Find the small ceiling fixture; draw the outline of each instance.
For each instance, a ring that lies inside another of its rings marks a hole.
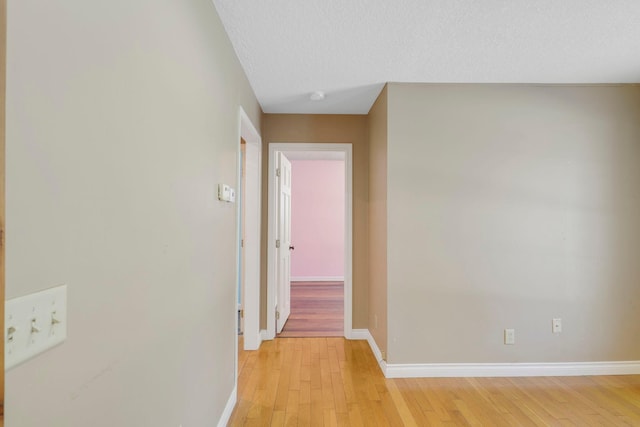
[[[310,99],[312,101],[320,101],[325,99],[325,93],[321,91],[316,91],[312,93],[311,92]]]

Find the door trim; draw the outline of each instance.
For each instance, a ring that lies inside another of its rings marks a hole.
[[[351,339],[352,333],[352,259],[353,237],[353,167],[352,144],[318,143],[269,143],[268,158],[268,203],[267,220],[268,226],[267,241],[267,318],[266,339],[274,339],[276,335],[275,318],[276,284],[276,264],[277,260],[275,248],[277,216],[275,198],[275,152],[282,152],[305,151],[343,152],[345,167],[345,224],[344,287],[344,338]]]
[[[0,295],[2,303],[0,306],[0,328],[4,331],[4,325],[5,277],[5,176],[5,157],[6,103],[6,67],[7,7],[6,0],[0,0],[0,106]],[[5,395],[4,354],[4,338],[0,347],[0,427],[4,424],[4,399]]]
[[[243,334],[245,350],[257,350],[262,342],[260,331],[260,250],[261,222],[261,162],[262,140],[258,132],[242,107],[239,107],[239,134],[237,138],[237,182],[239,186],[242,180],[241,171],[241,138],[245,140],[245,182],[244,257],[242,264],[244,276],[244,291],[243,295],[244,311],[244,329]],[[236,255],[239,253],[242,238],[241,231],[241,210],[236,203],[237,218],[236,243]],[[236,345],[237,352],[237,313],[234,308]],[[237,288],[234,294],[234,307],[237,307]],[[240,265],[239,255],[236,261],[236,272]],[[239,276],[234,283],[238,284]]]

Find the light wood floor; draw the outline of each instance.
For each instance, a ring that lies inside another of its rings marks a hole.
[[[343,282],[291,282],[291,314],[282,331],[277,337],[319,337],[344,336],[344,289]]]
[[[358,426],[553,426],[640,426],[640,376],[493,378],[406,379],[384,379],[366,341],[348,341],[342,338],[284,338],[265,342],[258,351],[240,351],[238,402],[230,420],[230,426],[329,426],[333,425]]]

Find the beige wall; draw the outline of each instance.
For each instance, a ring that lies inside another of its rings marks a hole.
[[[385,87],[372,107],[368,116],[369,150],[369,317],[368,321],[369,329],[384,357],[387,350],[387,210],[387,88]]]
[[[368,316],[368,155],[367,132],[367,115],[308,115],[264,114],[262,120],[263,155],[262,182],[263,187],[262,210],[263,214],[262,227],[261,303],[261,329],[266,329],[266,292],[267,192],[268,144],[293,142],[306,143],[351,143],[353,147],[353,312],[352,326],[354,329],[367,328]]]
[[[388,357],[389,363],[460,362],[536,362],[640,360],[640,262],[640,86],[566,86],[390,84],[388,91],[388,279],[389,340]],[[516,328],[516,346],[503,345],[503,328]],[[551,318],[563,318],[563,334],[551,334]]]
[[[236,257],[236,206],[216,201],[216,183],[235,184],[237,173],[238,108],[241,103],[258,129],[260,124],[260,110],[210,0],[115,0],[100,3],[74,0],[59,3],[41,0],[9,2],[7,93],[7,294],[8,299],[60,284],[68,284],[68,339],[64,344],[6,372],[6,421],[10,426],[215,426],[234,386],[235,303]]]

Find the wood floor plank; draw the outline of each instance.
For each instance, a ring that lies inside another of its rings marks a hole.
[[[398,382],[391,380],[385,382],[386,389],[387,389],[393,403],[393,406],[402,421],[402,425],[417,425],[417,421],[411,412],[408,406],[407,402],[402,395],[398,387]]]
[[[310,411],[311,425],[324,425],[323,417],[322,396],[322,391],[319,387],[318,389],[311,389],[311,409]]]
[[[282,331],[278,336],[282,338],[295,337],[341,337],[344,333],[344,282],[291,282],[291,310],[290,315]]]
[[[349,404],[349,410],[348,417],[349,425],[353,427],[364,427],[365,425],[363,421],[362,412],[361,414],[362,409],[361,409],[360,405],[354,404]]]
[[[285,411],[279,410],[275,410],[273,413],[271,420],[270,425],[275,427],[284,426],[285,424]]]
[[[337,413],[342,414],[348,414],[348,409],[346,397],[344,390],[343,381],[340,373],[331,373],[331,379],[332,391],[334,402],[334,406]]]
[[[239,377],[238,402],[229,422],[229,426],[335,426],[462,426],[466,425],[501,426],[640,426],[640,375],[588,377],[458,378],[385,379],[366,341],[351,341],[340,338],[287,338],[264,342],[258,351],[239,350]]]
[[[325,408],[323,411],[323,416],[324,424],[322,424],[326,427],[337,427],[338,423],[337,420],[336,411],[331,408]]]
[[[285,420],[285,425],[289,426],[290,425],[297,426],[298,424],[299,413],[300,405],[300,390],[289,390],[286,408],[285,413],[286,413]]]
[[[311,425],[311,389],[309,381],[302,381],[301,384],[298,413],[298,425],[302,426],[307,425]]]

